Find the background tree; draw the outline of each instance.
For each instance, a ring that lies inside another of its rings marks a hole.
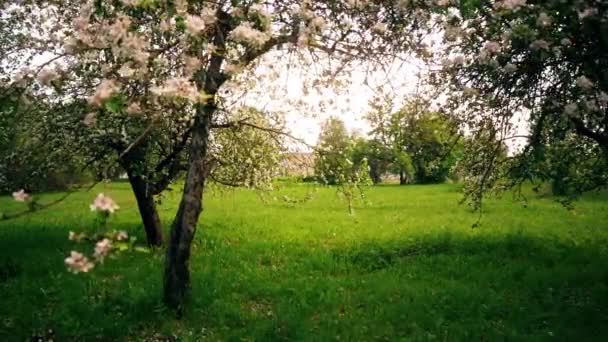
[[[366,158],[364,157],[354,162],[353,157],[357,155],[356,151],[357,139],[353,138],[348,132],[342,120],[334,117],[330,117],[323,123],[316,148],[315,168],[317,175],[324,184],[335,185],[339,193],[347,201],[350,215],[354,215],[354,202],[357,197],[364,199],[363,186],[371,184],[369,165]]]
[[[385,150],[390,151],[393,171],[400,175],[400,184],[413,183],[439,183],[445,181],[450,171],[462,153],[462,148],[458,123],[449,116],[443,113],[429,111],[427,102],[417,99],[408,103],[399,110],[390,113],[390,105],[376,105],[367,117],[372,127],[371,133],[375,141],[383,143]]]
[[[373,184],[378,184],[382,182],[382,177],[386,175],[389,172],[394,161],[392,151],[379,141],[375,139],[357,138],[352,152],[352,159],[353,163],[357,164],[361,163],[364,159],[367,160],[369,168],[369,175]]]

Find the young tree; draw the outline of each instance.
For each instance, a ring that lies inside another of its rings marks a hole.
[[[347,201],[350,215],[354,215],[354,201],[358,194],[363,200],[363,194],[362,187],[370,183],[368,162],[366,158],[362,158],[356,162],[353,161],[355,155],[356,143],[356,139],[349,135],[347,130],[343,121],[334,117],[330,117],[323,123],[316,148],[315,168],[317,174],[325,184],[335,185],[340,193]]]

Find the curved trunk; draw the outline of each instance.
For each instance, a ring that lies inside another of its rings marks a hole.
[[[161,246],[163,243],[162,230],[162,226],[154,200],[153,195],[148,191],[146,183],[140,176],[135,176],[128,172],[128,175],[131,186],[137,202],[139,211],[146,234],[148,244],[151,246]]]
[[[191,244],[195,234],[198,220],[203,207],[203,190],[206,177],[205,160],[207,153],[209,132],[211,124],[211,115],[215,109],[211,104],[202,108],[200,114],[196,117],[192,138],[189,159],[189,165],[183,193],[179,208],[171,228],[171,234],[165,262],[164,287],[164,301],[166,305],[176,310],[179,316],[190,290],[190,276],[188,264],[191,252]]]

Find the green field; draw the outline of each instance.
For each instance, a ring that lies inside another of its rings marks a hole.
[[[311,341],[424,340],[458,341],[485,340],[608,340],[608,195],[591,193],[576,203],[574,211],[568,211],[551,197],[530,194],[527,204],[514,201],[510,195],[487,201],[480,227],[471,228],[479,216],[457,202],[461,196],[457,185],[409,186],[379,186],[367,190],[368,204],[356,206],[356,216],[348,216],[347,207],[332,188],[319,189],[309,202],[294,205],[281,200],[282,196],[302,197],[312,188],[305,184],[286,185],[264,198],[249,190],[210,191],[198,230],[191,267],[193,274],[193,301],[182,320],[178,320],[160,304],[163,251],[149,253],[125,252],[109,260],[89,274],[68,274],[62,261],[73,248],[91,254],[92,244],[77,244],[67,239],[68,231],[90,230],[96,217],[87,207],[98,191],[108,192],[122,207],[109,223],[111,228],[127,230],[143,243],[144,237],[127,183],[106,183],[89,192],[77,193],[51,210],[0,223],[0,341],[23,341],[52,328],[56,341],[127,340],[133,341],[173,338],[184,341],[213,340],[307,340]],[[177,205],[178,191],[166,196],[160,209],[163,219],[168,226]],[[0,211],[11,212],[22,207],[5,196],[0,199]],[[60,194],[42,195],[45,201]]]

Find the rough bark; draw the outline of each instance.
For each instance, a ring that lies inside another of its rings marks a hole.
[[[146,234],[147,241],[150,246],[161,246],[163,242],[162,226],[154,200],[152,193],[147,188],[146,182],[139,176],[134,175],[128,172],[128,175],[131,186],[137,202],[139,211]]]
[[[203,192],[206,179],[210,171],[209,166],[204,164],[207,158],[209,135],[213,120],[213,115],[216,110],[215,96],[223,83],[227,80],[227,76],[220,71],[224,60],[222,51],[225,47],[225,38],[232,29],[233,20],[228,13],[218,10],[218,24],[212,41],[220,53],[213,54],[206,69],[197,73],[195,77],[198,88],[203,90],[209,98],[208,102],[197,106],[194,125],[191,134],[188,168],[182,197],[179,208],[171,228],[171,232],[165,262],[164,287],[164,301],[167,306],[175,310],[180,315],[190,290],[190,276],[188,264],[191,252],[191,246],[196,230],[197,223],[203,208]],[[248,64],[277,45],[296,40],[298,35],[297,28],[292,34],[272,38],[261,47],[248,50],[241,59],[244,66]]]
[[[216,109],[215,96],[219,88],[226,79],[221,72],[223,58],[219,53],[212,56],[206,72],[199,72],[197,76],[197,84],[210,98],[208,102],[197,106],[194,124],[192,130],[187,173],[180,205],[172,226],[165,261],[164,286],[163,300],[168,307],[175,310],[180,316],[190,290],[190,280],[189,263],[192,241],[194,237],[199,217],[203,209],[203,192],[206,178],[209,171],[205,164],[208,149],[209,135],[213,119],[213,115]],[[224,37],[229,29],[227,21],[222,20],[219,29],[214,39],[214,44],[219,47],[224,46]]]
[[[206,106],[202,115],[197,115],[190,150],[190,161],[181,202],[171,229],[171,233],[165,261],[164,290],[164,302],[171,308],[176,310],[180,314],[190,290],[189,262],[191,251],[191,244],[195,234],[198,220],[203,207],[203,200],[202,195],[207,171],[204,164],[205,158],[207,154],[209,131],[211,123],[211,115],[215,109],[210,106]]]

